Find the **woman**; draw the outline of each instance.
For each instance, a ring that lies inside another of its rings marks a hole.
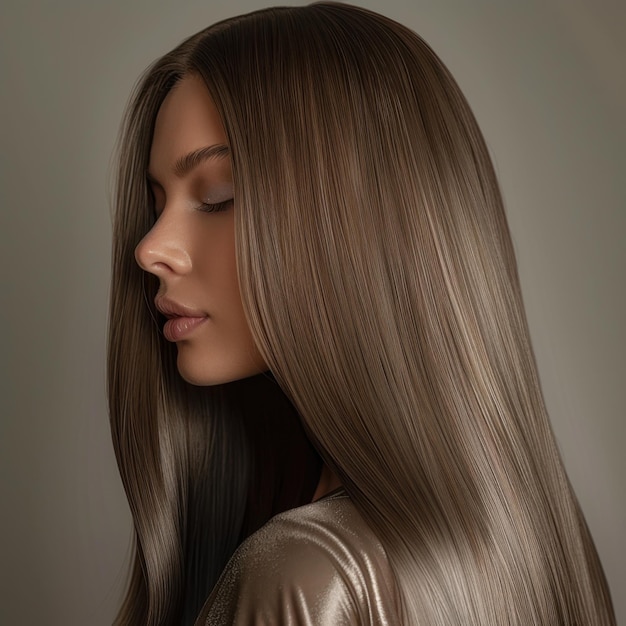
[[[114,445],[136,528],[135,564],[118,624],[220,624],[613,624],[615,620],[601,565],[557,451],[538,381],[502,199],[485,143],[465,98],[441,61],[414,32],[380,15],[349,5],[324,2],[301,7],[267,9],[220,22],[191,37],[148,69],[129,107],[122,136],[115,219],[109,357],[109,397]]]

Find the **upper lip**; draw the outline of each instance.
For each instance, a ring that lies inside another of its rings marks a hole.
[[[164,316],[170,319],[177,317],[206,317],[207,314],[198,310],[176,302],[163,296],[157,296],[155,299],[155,306]]]

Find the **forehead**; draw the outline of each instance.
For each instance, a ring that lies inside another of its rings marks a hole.
[[[155,173],[165,173],[179,157],[198,149],[215,144],[227,143],[226,135],[219,114],[203,80],[196,75],[188,75],[181,79],[166,96],[157,114],[150,153],[150,164],[149,169]]]

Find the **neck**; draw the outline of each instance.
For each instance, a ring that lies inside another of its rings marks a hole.
[[[339,478],[330,470],[325,463],[322,467],[319,481],[312,500],[314,502],[331,491],[341,486],[342,484]]]

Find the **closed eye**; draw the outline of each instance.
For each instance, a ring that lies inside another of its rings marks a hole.
[[[202,203],[197,209],[204,212],[211,213],[218,212],[226,210],[233,204],[234,199],[232,198],[225,201],[216,204]]]

